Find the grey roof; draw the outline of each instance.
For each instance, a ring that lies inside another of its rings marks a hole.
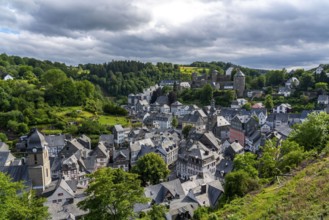
[[[39,129],[33,129],[28,136],[27,143],[27,149],[38,148],[44,148],[47,144],[45,137],[42,133],[37,130]]]
[[[9,146],[5,143],[0,141],[0,151],[9,151]]]
[[[103,142],[109,144],[114,144],[114,135],[112,134],[102,134],[101,136],[100,134],[99,142]]]
[[[218,165],[216,167],[216,176],[222,177],[226,174],[231,172],[233,169],[233,161],[231,160],[226,159],[222,159]]]
[[[115,152],[113,157],[114,159],[113,158],[114,162],[119,156],[122,156],[128,160],[130,159],[129,157],[129,153],[130,153],[129,149],[120,149],[116,151]]]
[[[15,158],[8,149],[8,151],[3,151],[5,150],[1,151],[0,152],[0,167],[3,166],[5,166],[8,161],[13,161]]]
[[[144,189],[145,196],[152,199],[155,203],[159,204],[165,201],[165,196],[166,196],[168,192],[172,194],[174,198],[175,197],[183,197],[185,194],[180,181],[179,179],[176,179],[171,181],[149,186]]]
[[[317,102],[328,102],[329,100],[329,96],[327,95],[319,95],[317,100],[319,101]]]
[[[0,167],[0,171],[7,174],[11,177],[14,182],[22,181],[26,183],[24,184],[28,184],[31,183],[29,177],[28,166],[26,165],[22,165],[20,166],[8,166]]]
[[[121,126],[123,125],[118,124],[120,125],[115,125],[114,128],[117,132],[124,131],[123,127]]]
[[[234,75],[237,77],[245,77],[245,74],[239,69],[237,69],[237,73]]]
[[[97,158],[105,158],[109,156],[108,151],[106,147],[103,142],[99,142],[95,150],[94,149],[94,153],[96,157]]]
[[[289,135],[292,131],[292,129],[287,125],[282,125],[277,127],[273,130],[275,130],[280,134],[286,137],[290,136]]]
[[[183,104],[181,102],[177,101],[173,103],[172,102],[171,106],[182,106]]]
[[[211,207],[215,207],[220,197],[224,192],[224,190],[222,185],[219,180],[215,180],[215,181],[208,183],[208,194],[209,202]]]
[[[61,134],[62,135],[47,135],[46,134],[45,139],[48,144],[49,149],[50,148],[53,147],[64,146],[65,144],[65,135]]]
[[[235,141],[233,143],[232,142],[230,146],[234,151],[235,153],[239,152],[243,150],[243,147],[239,142]]]
[[[168,104],[168,97],[166,96],[159,96],[158,98],[157,96],[156,102],[160,104],[161,105]]]

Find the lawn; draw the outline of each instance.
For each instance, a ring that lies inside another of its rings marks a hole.
[[[100,115],[99,117],[98,115],[98,120],[100,124],[109,125],[121,124],[121,125],[125,127],[125,126],[129,126],[129,121],[126,117],[122,116],[118,116],[104,115]]]
[[[208,74],[209,70],[208,68],[192,67],[184,66],[180,66],[180,72],[184,74],[184,73],[187,74],[192,74],[194,72],[201,73],[205,70]]]
[[[79,122],[89,118],[92,118],[98,120],[100,124],[109,125],[121,124],[124,126],[129,126],[129,121],[126,117],[122,116],[106,115],[96,115],[93,113],[83,110],[82,107],[76,106],[78,107],[66,107],[58,108],[56,114],[58,116],[63,120],[66,122],[76,121]]]

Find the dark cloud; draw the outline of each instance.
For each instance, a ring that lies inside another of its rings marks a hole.
[[[4,10],[0,17],[0,25],[4,27],[19,30],[19,34],[10,34],[2,33],[0,37],[5,44],[0,45],[1,52],[14,53],[19,55],[30,56],[65,62],[72,64],[91,62],[99,63],[113,59],[134,59],[153,62],[164,61],[179,63],[188,63],[198,60],[210,61],[219,60],[259,68],[280,68],[294,66],[310,66],[325,62],[329,53],[329,16],[327,12],[329,8],[329,2],[318,0],[307,2],[300,0],[285,1],[281,0],[224,0],[220,1],[206,0],[200,0],[203,12],[182,22],[175,22],[170,11],[165,14],[169,19],[158,18],[152,11],[153,4],[146,3],[142,0],[113,0],[81,1],[68,0],[64,1],[39,0],[24,2],[15,0],[5,4],[0,4],[0,9]]]

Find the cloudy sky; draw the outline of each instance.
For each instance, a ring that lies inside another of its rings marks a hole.
[[[39,59],[63,62],[74,65],[81,63],[101,63],[113,60],[129,59],[142,61],[159,62],[169,62],[186,64],[196,61],[223,61],[256,68],[276,69],[302,67],[307,68],[316,66],[320,63],[329,63],[329,0],[168,0],[16,0],[0,0],[0,53],[23,56],[34,57]]]

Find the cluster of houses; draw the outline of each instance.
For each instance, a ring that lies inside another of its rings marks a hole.
[[[280,140],[287,138],[294,124],[303,122],[311,111],[303,111],[298,114],[293,114],[291,105],[285,103],[275,106],[270,114],[261,103],[256,103],[248,110],[242,108],[248,101],[242,97],[255,97],[262,95],[262,91],[245,92],[245,76],[239,69],[231,81],[231,74],[233,70],[229,68],[223,76],[214,71],[211,76],[212,85],[220,88],[236,90],[239,98],[233,101],[230,107],[217,107],[213,99],[209,106],[186,105],[177,101],[170,104],[167,96],[159,96],[154,103],[150,103],[152,94],[159,86],[155,86],[145,89],[142,93],[129,95],[127,109],[133,119],[141,122],[142,126],[138,128],[125,128],[120,125],[115,125],[111,134],[100,135],[98,145],[92,150],[90,138],[85,135],[74,137],[70,135],[45,135],[36,129],[32,129],[26,136],[22,136],[16,146],[19,159],[12,154],[5,143],[0,143],[0,171],[9,174],[14,181],[23,181],[27,187],[36,190],[37,194],[47,198],[46,204],[53,219],[77,219],[83,216],[86,212],[77,208],[77,203],[85,198],[84,191],[88,186],[89,180],[87,175],[102,167],[120,168],[128,172],[141,156],[152,152],[158,154],[170,168],[171,172],[168,179],[159,184],[147,186],[145,190],[145,196],[151,199],[148,204],[135,204],[135,212],[148,211],[153,204],[164,204],[168,209],[166,219],[189,219],[193,217],[193,213],[199,206],[215,207],[224,192],[224,176],[233,170],[233,160],[236,155],[246,152],[257,152],[267,139],[275,137]],[[287,97],[299,84],[298,78],[292,77],[285,83],[285,87],[278,92]],[[209,79],[194,74],[192,78],[192,86],[202,84]],[[329,99],[328,95],[319,95],[318,104],[324,105],[328,109]],[[169,80],[161,82],[160,86],[169,86],[179,82]],[[188,134],[184,136],[181,131],[187,126],[191,127]],[[172,125],[175,118],[178,125]],[[185,83],[179,86],[190,86]]]

